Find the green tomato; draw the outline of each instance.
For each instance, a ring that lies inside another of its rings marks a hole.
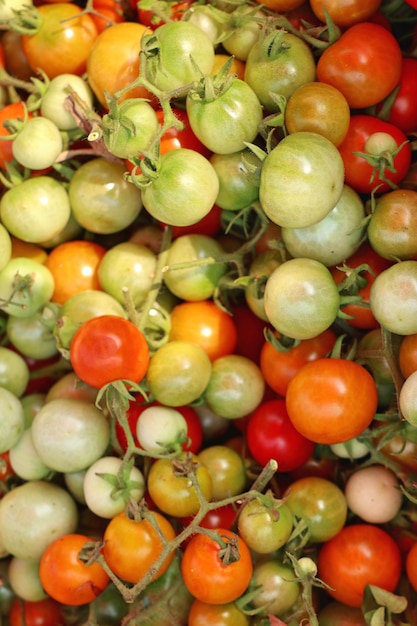
[[[6,266],[11,257],[12,251],[12,243],[10,235],[8,231],[3,224],[0,224],[0,270]]]
[[[10,234],[24,241],[32,243],[42,243],[58,235],[65,227],[70,217],[71,209],[68,194],[65,188],[60,182],[49,176],[37,176],[26,179],[19,184],[7,190],[3,195],[0,202],[0,219]]]
[[[250,206],[254,202],[258,199],[259,193],[259,189],[258,184],[251,180],[247,167],[247,163],[257,165],[257,160],[252,151],[247,148],[243,150],[228,154],[214,154],[210,157],[210,161],[215,170],[219,180],[219,191],[216,200],[216,204],[222,209],[232,211],[238,211]]]
[[[131,225],[137,217],[142,209],[141,192],[136,186],[125,179],[125,169],[123,164],[98,157],[84,163],[78,167],[69,184],[69,196],[74,217],[82,227],[93,233],[100,234],[110,234],[119,232]]]
[[[25,392],[29,379],[29,369],[27,364],[23,357],[15,351],[3,346],[0,346],[0,386],[9,390],[16,396],[20,398]]]
[[[417,317],[415,313],[417,305],[417,261],[412,260],[397,262],[378,274],[371,287],[369,300],[371,311],[380,325],[390,332],[400,335],[409,335],[417,333]]]
[[[9,316],[7,320],[6,329],[7,336],[9,340],[24,356],[38,360],[49,358],[58,353],[58,350],[54,333],[54,316],[46,306],[45,309],[36,313],[29,317],[25,318],[21,318],[14,316]]]
[[[267,156],[262,164],[260,179],[259,199],[263,209],[271,221],[282,227],[293,228],[303,228],[319,222],[335,207],[341,196],[344,184],[344,164],[338,149],[326,138],[316,133],[304,131],[287,135]]]
[[[25,426],[25,420],[24,411],[21,400],[13,393],[4,387],[0,387],[0,399],[2,410],[2,417],[0,421],[0,454],[7,451],[17,443],[23,433]]]
[[[336,319],[340,306],[340,296],[336,285],[328,268],[320,262],[313,259],[299,258],[286,261],[276,268],[267,280],[264,296],[264,304],[266,316],[274,328],[281,334],[291,338],[303,340],[315,337],[332,325]]]
[[[284,546],[289,538],[293,528],[294,523],[293,516],[287,504],[284,502],[271,499],[271,502],[266,502],[262,499],[254,498],[245,504],[240,512],[238,520],[238,532],[249,548],[260,554],[267,554],[275,551]]]
[[[81,76],[66,73],[53,77],[47,86],[46,92],[42,95],[40,110],[42,116],[52,121],[59,129],[65,131],[78,128],[76,119],[66,104],[72,89],[78,97],[89,108],[93,108],[93,96],[92,91],[87,82]]]
[[[145,152],[155,138],[160,128],[158,119],[155,110],[147,101],[138,99],[128,99],[119,104],[102,118],[103,134],[104,143],[110,152],[117,157],[124,159],[137,156],[141,153]]]
[[[24,318],[30,318],[49,302],[53,294],[54,288],[54,281],[53,276],[49,269],[41,263],[29,258],[21,257],[16,257],[11,259],[7,265],[0,272],[0,309],[9,315]]]
[[[255,588],[259,586],[259,592],[254,597],[252,601],[254,608],[260,609],[263,615],[273,615],[278,617],[282,616],[293,607],[299,597],[301,590],[300,584],[296,581],[295,572],[291,566],[281,563],[278,559],[265,558],[264,560],[260,560],[255,563],[252,578],[252,584]]]
[[[12,152],[15,159],[24,167],[34,170],[40,170],[49,168],[54,164],[63,149],[63,141],[59,130],[55,124],[50,119],[40,116],[28,119],[13,141],[12,146]]]

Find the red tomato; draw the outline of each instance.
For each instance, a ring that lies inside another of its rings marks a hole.
[[[380,587],[391,592],[395,590],[400,578],[402,566],[400,549],[390,535],[380,527],[370,524],[354,524],[345,527],[334,537],[321,547],[318,557],[318,576],[331,587],[327,593],[336,600],[352,607],[361,607],[365,588],[368,584]]]
[[[49,596],[60,603],[73,606],[87,604],[95,600],[106,587],[109,581],[109,577],[97,562],[87,565],[80,560],[78,555],[86,543],[92,541],[87,535],[73,533],[64,535],[52,542],[45,550],[40,560],[39,573],[41,584]]]
[[[405,57],[402,60],[401,78],[400,76],[399,88],[386,120],[407,134],[417,131],[417,111],[415,105],[415,91],[417,83],[417,58]]]
[[[264,331],[266,323],[257,316],[245,305],[237,305],[232,308],[233,318],[237,327],[238,335],[237,344],[235,353],[248,358],[257,363],[259,363],[260,353],[265,340]]]
[[[92,8],[98,13],[90,13],[91,16],[96,26],[98,33],[100,33],[114,23],[124,22],[125,20],[121,3],[117,0],[92,0]]]
[[[192,130],[189,123],[188,116],[185,110],[173,107],[172,110],[177,119],[185,126],[181,130],[172,126],[165,131],[161,138],[160,149],[160,153],[163,154],[173,149],[184,148],[192,149],[208,157],[212,154],[211,153],[204,144],[201,143]],[[164,117],[164,113],[162,109],[158,109],[157,114],[161,126],[163,123]]]
[[[411,585],[416,592],[417,590],[417,541],[412,546],[408,552],[406,559],[406,571],[408,579]]]
[[[288,349],[278,350],[269,341],[265,341],[262,347],[260,355],[260,367],[266,382],[275,392],[284,397],[287,391],[288,385],[291,379],[300,368],[306,363],[321,357],[325,357],[332,349],[336,340],[336,336],[332,330],[328,329],[316,337],[302,341],[298,344]]]
[[[63,623],[63,609],[62,605],[52,598],[46,598],[39,601],[24,601],[16,597],[13,601],[8,616],[8,620],[9,626],[56,626]]]
[[[345,166],[345,182],[360,193],[370,194],[375,188],[379,194],[392,189],[392,187],[398,185],[406,175],[411,163],[411,148],[403,131],[391,123],[382,121],[372,115],[351,115],[348,131],[343,141],[338,147]],[[383,133],[388,136],[383,138],[383,145],[381,142],[381,149],[370,162],[356,153],[370,153],[366,143],[377,133]],[[388,147],[393,138],[395,146],[394,151]],[[384,143],[387,147],[384,151]],[[392,166],[388,163],[392,160]],[[402,146],[398,152],[396,150]]]
[[[360,0],[343,0],[343,3],[338,0],[310,0],[310,5],[315,15],[324,23],[326,22],[326,16],[324,11],[326,10],[335,24],[343,28],[346,28],[354,24],[367,21],[379,8],[381,4],[381,0],[367,0],[367,3]]]
[[[122,380],[140,382],[146,374],[149,361],[149,349],[145,337],[133,323],[123,318],[111,315],[102,315],[90,319],[83,323],[74,334],[70,348],[70,358],[73,369],[80,379],[93,387],[99,388],[113,381]]]
[[[218,205],[214,204],[212,208],[205,217],[201,219],[195,224],[188,226],[172,226],[172,238],[175,239],[183,235],[190,234],[202,234],[210,237],[214,237],[221,231],[221,222],[222,210]]]
[[[69,2],[61,2],[54,4],[44,4],[37,8],[41,22],[39,29],[33,35],[23,35],[21,40],[23,51],[30,65],[34,71],[41,69],[50,78],[66,73],[81,75],[85,72],[87,59],[98,34],[93,18],[76,5]]]
[[[356,328],[369,329],[379,328],[379,324],[376,320],[369,306],[369,302],[370,290],[376,276],[381,272],[389,267],[392,263],[377,254],[366,240],[354,254],[350,258],[345,261],[347,267],[353,269],[358,268],[358,279],[354,282],[352,292],[346,292],[350,295],[356,294],[362,298],[363,304],[349,304],[343,307],[343,312],[351,317],[345,320],[347,323]],[[329,268],[337,285],[344,280],[348,274],[337,267]],[[371,271],[368,271],[365,266],[369,267]]]
[[[278,464],[278,472],[290,472],[304,464],[314,453],[315,444],[300,434],[293,425],[288,416],[284,399],[277,399],[264,402],[250,416],[246,430],[246,437],[249,451],[252,456],[261,466],[265,466],[273,458]]]
[[[213,538],[203,534],[196,534],[186,546],[181,564],[181,569],[184,582],[187,588],[194,597],[210,604],[221,604],[232,602],[237,599],[246,591],[251,579],[253,568],[251,554],[246,544],[238,535],[227,529],[217,528],[222,541],[222,545]]]
[[[370,22],[362,22],[349,27],[336,42],[332,44],[322,53],[317,64],[317,80],[331,84],[342,92],[352,109],[362,109],[376,104],[383,100],[395,87],[399,83],[401,72],[402,54],[400,46],[394,35],[381,25]],[[361,3],[362,7],[369,4]]]
[[[7,104],[0,109],[0,138],[5,137],[11,134],[3,123],[15,120],[19,121],[23,121],[25,117],[25,103],[19,100],[19,101]],[[1,139],[0,142],[0,170],[6,170],[6,164],[9,163],[13,160],[12,145],[12,141]],[[28,113],[29,117],[33,117],[33,114]]]
[[[135,7],[137,11],[138,22],[154,30],[166,20],[175,21],[181,20],[184,14],[193,3],[194,0],[185,0],[179,1],[177,0],[166,2],[165,14],[167,19],[163,20],[151,9],[145,9],[141,7],[140,3],[135,3]]]
[[[172,309],[170,317],[171,321],[170,341],[181,340],[195,343],[205,350],[211,361],[234,352],[237,342],[237,329],[233,317],[220,308],[211,300],[202,300],[204,301],[185,302],[178,304]]]
[[[296,429],[305,437],[317,443],[330,444],[343,442],[358,436],[371,424],[378,406],[378,394],[375,381],[366,369],[356,362],[338,358],[323,358],[305,364],[292,379],[289,384],[285,401],[289,417]]]
[[[82,291],[89,290],[101,290],[101,286],[98,277],[98,268],[100,263],[106,252],[106,248],[99,244],[91,241],[83,240],[73,240],[60,244],[51,250],[45,263],[46,267],[50,270],[54,278],[55,287],[52,299],[55,303],[64,304],[68,298]]]

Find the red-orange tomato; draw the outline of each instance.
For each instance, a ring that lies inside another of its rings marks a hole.
[[[68,298],[82,291],[91,290],[101,290],[100,283],[98,277],[98,268],[101,260],[106,252],[106,248],[98,243],[82,240],[73,240],[60,244],[50,251],[45,264],[51,272],[54,278],[55,287],[52,299],[55,303],[64,304]]]
[[[93,0],[92,7],[97,13],[92,13],[90,14],[96,26],[99,33],[100,33],[114,23],[120,23],[125,21],[122,5],[118,0]]]
[[[191,129],[187,113],[184,110],[173,107],[172,111],[177,119],[182,123],[183,128],[177,128],[173,126],[169,127],[163,134],[160,141],[160,153],[163,154],[173,149],[186,148],[194,150],[202,154],[207,157],[211,155],[211,153],[203,143],[199,140]],[[162,109],[158,109],[156,113],[160,124],[162,125],[164,120],[164,113]]]
[[[406,569],[407,576],[410,583],[414,590],[417,591],[417,542],[415,542],[408,552],[405,565]]]
[[[139,3],[134,3],[134,7],[137,11],[138,22],[155,30],[159,26],[164,23],[162,19],[157,16],[152,9],[145,9],[141,7]],[[166,3],[166,8],[168,15],[170,21],[176,21],[181,20],[184,14],[190,7],[193,4],[194,0],[181,0],[183,1],[174,0]]]
[[[343,442],[358,436],[371,424],[376,413],[378,402],[378,395],[375,381],[366,369],[356,362],[339,358],[321,358],[306,364],[296,373],[289,384],[286,396],[286,405],[289,417],[296,429],[305,437],[316,443],[331,444]]]
[[[16,597],[13,601],[8,616],[8,622],[9,626],[56,626],[63,623],[63,608],[61,604],[49,597],[38,601],[25,601]]]
[[[417,370],[417,334],[404,336],[401,342],[399,349],[398,357],[400,369],[402,374],[404,378],[408,378],[411,374]]]
[[[142,579],[160,556],[164,546],[161,535],[168,541],[172,541],[175,537],[175,531],[170,522],[160,513],[154,511],[149,514],[153,516],[152,522],[144,518],[138,521],[128,518],[124,512],[112,518],[106,528],[103,538],[105,542],[103,553],[107,563],[115,574],[125,581],[135,584]],[[154,581],[166,571],[173,559],[175,552],[170,552],[153,577]]]
[[[387,97],[400,81],[402,62],[402,54],[400,46],[394,35],[382,26],[369,22],[362,22],[349,27],[336,42],[332,44],[322,53],[317,64],[317,80],[333,85],[344,95],[351,108],[362,109],[375,105]]]
[[[83,534],[72,533],[62,536],[51,543],[44,552],[40,560],[39,573],[41,583],[47,594],[56,601],[66,605],[77,606],[89,603],[96,599],[106,587],[109,581],[109,577],[100,565],[96,562],[89,565],[82,562],[78,555],[87,542],[93,541],[89,537]]]
[[[266,382],[275,392],[282,396],[286,395],[289,382],[300,368],[306,363],[326,356],[332,349],[336,340],[336,334],[330,329],[328,329],[316,337],[302,341],[297,345],[286,350],[277,350],[270,342],[265,341],[261,350],[260,357],[260,366]]]
[[[194,302],[184,302],[177,305],[171,310],[171,329],[169,339],[190,341],[202,347],[212,361],[222,356],[233,353],[237,342],[237,329],[232,317],[210,300]]]
[[[347,28],[353,24],[366,21],[378,10],[381,4],[381,0],[368,0],[364,3],[363,0],[310,0],[310,5],[315,15],[324,23],[326,22],[325,9],[335,24],[343,28]]]
[[[142,24],[131,22],[122,22],[111,26],[100,33],[96,39],[87,60],[87,75],[89,84],[102,107],[107,108],[107,103],[105,95],[105,91],[113,94],[131,84],[139,76],[140,61],[139,56],[141,49],[141,38],[152,31]],[[130,98],[154,98],[143,86],[139,86],[127,91],[120,96],[120,101]]]
[[[336,600],[352,607],[362,607],[365,585],[374,585],[391,592],[396,589],[402,571],[402,559],[400,549],[392,537],[380,527],[370,524],[353,524],[343,528],[340,532],[321,547],[318,557],[318,574],[321,579],[330,586],[327,593]]]
[[[233,557],[233,549],[228,562],[223,562],[221,556],[222,547],[215,539],[204,534],[195,534],[186,546],[181,564],[181,569],[184,582],[187,588],[196,599],[209,604],[223,604],[235,601],[246,591],[251,579],[253,568],[251,554],[246,544],[238,535],[227,529],[216,529],[222,539],[225,548],[230,547],[234,544],[238,551],[239,558]]]
[[[15,120],[18,121],[23,121],[25,117],[25,105],[23,101],[17,101],[6,105],[0,109],[0,138],[6,137],[11,134],[3,123]],[[0,169],[5,171],[7,163],[9,163],[13,160],[12,145],[12,140],[0,139]],[[29,117],[33,117],[33,114],[29,113]]]
[[[95,23],[90,15],[82,12],[81,8],[69,2],[39,5],[38,10],[41,21],[41,26],[35,34],[22,36],[22,49],[31,67],[35,71],[39,68],[45,72],[50,79],[62,74],[69,73],[81,75],[85,72],[87,59],[98,33]]]

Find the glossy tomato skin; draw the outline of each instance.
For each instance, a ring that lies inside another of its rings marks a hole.
[[[219,553],[221,549],[220,544],[213,538],[203,534],[198,534],[194,536],[186,547],[181,565],[181,570],[185,585],[193,596],[201,601],[213,604],[222,604],[236,600],[244,593],[250,582],[253,569],[251,555],[246,543],[237,535],[228,529],[216,529],[225,545],[235,542],[239,553],[239,560],[234,560],[233,556],[229,563],[224,564],[221,559]]]
[[[394,189],[377,198],[368,226],[368,239],[372,247],[380,256],[392,261],[399,260],[408,260],[417,258],[417,222],[416,218],[417,200],[417,191],[406,189]]]
[[[339,89],[345,97],[350,107],[356,109],[362,109],[376,104],[383,100],[396,86],[400,80],[402,57],[401,48],[395,37],[381,25],[368,22],[362,22],[349,27],[336,42],[329,46],[322,54],[317,64],[317,79],[321,82],[328,83]]]
[[[22,35],[22,47],[30,65],[35,72],[39,67],[51,78],[66,73],[81,75],[85,72],[87,59],[98,34],[97,28],[91,16],[87,13],[82,13],[82,9],[68,1],[54,4],[44,4],[37,8],[41,18],[41,26],[34,35]]]
[[[386,120],[407,134],[417,131],[417,113],[414,105],[415,99],[415,87],[417,83],[417,59],[410,57],[403,57],[402,62],[401,74],[399,88]]]
[[[378,406],[378,395],[375,381],[366,369],[356,362],[338,358],[324,358],[305,364],[290,382],[285,400],[288,414],[295,428],[303,435],[312,441],[325,444],[340,443],[356,437],[371,424]]]
[[[278,462],[278,472],[291,472],[307,461],[314,452],[315,444],[299,433],[289,419],[284,399],[277,399],[262,403],[251,415],[247,424],[246,435],[249,450],[254,459],[262,466],[266,465],[271,458]]]
[[[94,387],[99,388],[108,383],[120,379],[140,382],[146,373],[149,361],[149,349],[144,336],[138,328],[130,321],[113,315],[103,315],[89,319],[81,325],[74,335],[71,343],[70,358],[74,370],[83,381]]]
[[[335,24],[345,29],[354,24],[366,21],[374,15],[381,5],[381,0],[370,0],[365,3],[360,0],[343,0],[341,3],[340,0],[310,0],[310,5],[315,15],[325,24],[326,18],[324,10],[326,10]]]
[[[408,552],[405,565],[407,576],[410,582],[413,589],[417,592],[417,542],[412,545],[412,546]]]
[[[406,175],[411,163],[411,148],[407,142],[407,138],[403,131],[391,123],[380,120],[376,117],[371,115],[358,114],[351,116],[348,131],[343,142],[338,147],[344,163],[346,183],[360,193],[369,194],[376,188],[378,194],[391,190],[393,185],[398,185]],[[390,183],[385,181],[378,177],[378,173],[374,176],[374,167],[363,158],[354,153],[366,153],[365,144],[374,133],[386,133],[394,139],[398,147],[403,146],[393,158],[394,172],[385,167],[384,176]]]
[[[365,585],[372,584],[394,593],[401,574],[402,566],[401,553],[399,547],[389,534],[381,528],[372,524],[353,524],[343,528],[337,535],[321,547],[318,557],[318,576],[332,588],[327,591],[332,598],[349,606],[360,608],[363,600]]]
[[[24,601],[16,597],[12,603],[8,616],[9,626],[55,626],[63,621],[63,608],[61,604],[51,598],[46,598],[39,601]]]

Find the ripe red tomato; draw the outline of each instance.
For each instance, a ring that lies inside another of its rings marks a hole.
[[[51,250],[45,263],[46,267],[50,270],[54,278],[54,292],[52,298],[53,301],[60,304],[64,304],[68,298],[81,291],[90,290],[102,290],[98,276],[98,268],[100,263],[106,252],[106,248],[99,244],[91,241],[81,240],[72,240],[60,244]]]
[[[265,466],[271,458],[278,462],[278,472],[291,472],[303,464],[313,455],[315,444],[302,435],[293,425],[288,416],[284,399],[277,399],[264,402],[250,416],[246,430],[246,437],[249,450],[251,455],[261,466]]]
[[[149,362],[149,349],[145,337],[133,323],[123,318],[112,315],[103,315],[89,319],[83,323],[74,334],[70,348],[70,361],[75,372],[82,381],[98,389],[112,381],[121,380],[140,382],[146,374]]]
[[[410,549],[407,554],[405,568],[406,566],[406,571],[408,579],[411,585],[416,592],[417,590],[417,542],[415,542]]]
[[[184,148],[188,148],[196,151],[207,157],[211,155],[210,151],[196,136],[191,128],[188,117],[187,112],[181,109],[173,107],[172,111],[177,119],[183,124],[182,130],[171,125],[163,134],[160,141],[160,153],[163,154],[173,149]],[[160,123],[162,126],[164,119],[164,113],[162,109],[157,109],[157,116]]]
[[[38,601],[24,601],[17,597],[13,601],[8,616],[8,620],[9,626],[56,626],[63,622],[63,608],[61,604],[55,600],[49,597]]]
[[[288,385],[291,379],[300,368],[306,363],[321,357],[325,357],[332,349],[336,340],[336,334],[330,329],[328,329],[316,337],[310,339],[304,340],[290,348],[281,350],[275,348],[269,341],[265,341],[262,347],[260,355],[260,367],[266,382],[275,392],[284,397],[287,391]]]
[[[100,33],[114,23],[119,23],[125,21],[122,5],[118,0],[92,0],[92,8],[98,13],[92,13],[90,14],[96,26],[98,33]]]
[[[411,148],[403,131],[391,123],[380,120],[376,116],[359,114],[351,116],[348,131],[343,141],[338,147],[345,166],[345,182],[360,193],[370,194],[375,188],[379,194],[392,189],[392,185],[398,185],[406,175],[411,163]],[[357,153],[370,153],[366,143],[377,133],[384,133],[381,143],[374,155],[375,163],[370,163]],[[387,165],[392,158],[392,167]],[[375,165],[380,171],[375,172]],[[389,145],[393,142],[394,149]],[[402,146],[398,152],[396,150]]]
[[[395,541],[388,533],[378,526],[370,524],[353,524],[343,528],[338,534],[323,545],[318,553],[318,576],[331,587],[327,593],[336,600],[352,607],[361,607],[366,585],[374,585],[391,592],[395,590],[400,578],[402,567],[401,552]]]
[[[233,318],[211,300],[202,300],[204,301],[184,302],[177,305],[171,310],[171,323],[170,340],[181,340],[195,343],[205,350],[211,361],[227,354],[233,353],[237,343],[237,330]]]
[[[402,62],[401,74],[398,91],[393,103],[389,110],[387,121],[394,125],[405,133],[409,133],[416,132],[417,128],[417,111],[414,105],[415,101],[415,87],[417,83],[417,59],[410,57],[403,57]]]
[[[196,534],[186,546],[181,564],[181,570],[184,582],[187,588],[196,599],[212,604],[223,604],[234,601],[244,593],[248,586],[251,579],[253,568],[251,554],[246,544],[238,535],[227,529],[217,528],[222,541],[222,545],[212,537],[204,534]]]
[[[326,18],[324,10],[326,10],[335,24],[345,29],[354,24],[367,21],[379,8],[381,4],[381,0],[368,0],[366,3],[361,0],[345,0],[341,3],[340,0],[310,0],[309,3],[315,15],[325,24]]]
[[[342,92],[352,109],[361,109],[375,105],[384,99],[396,86],[400,80],[402,59],[402,54],[400,46],[395,36],[382,26],[369,22],[362,22],[349,27],[336,42],[332,44],[322,53],[317,64],[317,80],[331,84]]]
[[[375,381],[366,369],[356,362],[339,358],[323,358],[305,364],[292,379],[289,384],[285,401],[289,417],[296,429],[305,437],[317,443],[330,444],[343,442],[358,436],[371,424],[378,406],[378,394]]]
[[[84,545],[92,540],[87,535],[73,533],[61,536],[50,544],[43,553],[40,561],[39,574],[41,583],[47,594],[56,601],[66,605],[77,606],[90,603],[105,589],[109,581],[109,577],[97,562],[88,565],[82,562],[78,556]]]

